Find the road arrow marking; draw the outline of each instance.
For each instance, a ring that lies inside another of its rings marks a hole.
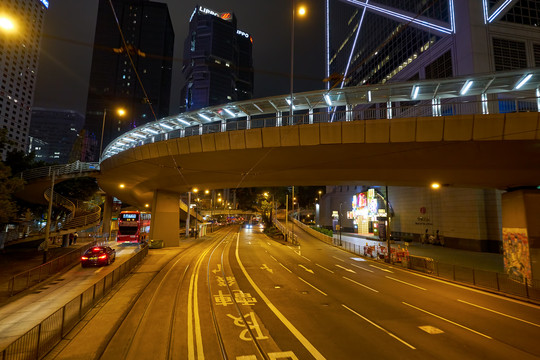
[[[372,267],[379,269],[379,270],[391,273],[394,273],[391,271],[380,267],[373,265],[369,265]]]
[[[308,272],[312,274],[314,274],[314,272],[306,267],[300,264],[298,265]]]
[[[268,272],[273,273],[273,270],[269,268],[266,264],[262,264],[264,265],[259,269],[270,271]]]
[[[354,270],[346,268],[342,266],[335,264],[335,266],[340,268],[344,270],[352,273],[356,273]]]

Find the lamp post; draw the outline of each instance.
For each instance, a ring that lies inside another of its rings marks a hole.
[[[102,126],[101,136],[100,147],[99,157],[101,158],[102,153],[103,149],[103,141],[105,126],[106,117],[107,113],[107,108],[105,108],[103,113]],[[126,112],[123,108],[118,108],[116,111],[116,112],[119,116],[123,116],[127,113]]]
[[[289,105],[290,109],[289,114],[289,125],[293,125],[293,87],[294,65],[294,31],[296,7],[296,0],[292,0],[292,15],[291,38],[291,55],[290,86],[290,101]],[[305,16],[307,11],[305,7],[301,6],[298,10],[298,14],[301,16]]]

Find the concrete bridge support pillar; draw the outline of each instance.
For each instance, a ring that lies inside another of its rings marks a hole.
[[[313,124],[313,108],[309,108],[309,124]]]
[[[353,109],[352,105],[346,105],[346,121],[352,121],[353,119]]]
[[[110,239],[112,213],[113,201],[113,197],[109,195],[106,195],[104,203],[103,216],[102,230],[101,232],[102,236],[108,240]]]
[[[531,279],[540,280],[540,223],[538,219],[540,215],[540,190],[516,190],[502,194],[502,214],[504,261],[505,272],[510,275],[513,279],[524,282],[526,278],[529,284]]]
[[[251,116],[249,115],[247,115],[246,120],[246,129],[249,129],[247,130],[251,129]]]
[[[278,127],[282,126],[282,113],[281,111],[277,111],[276,114],[276,127]]]
[[[163,240],[164,246],[167,247],[178,246],[179,244],[179,199],[179,195],[175,193],[160,190],[156,190],[153,195],[151,224],[150,231],[150,240]]]

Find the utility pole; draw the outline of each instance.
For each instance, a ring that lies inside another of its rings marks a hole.
[[[342,246],[342,203],[340,202],[339,220],[339,246]]]
[[[388,255],[388,262],[391,262],[390,240],[390,217],[388,199],[389,199],[388,192],[388,186],[385,186],[385,191],[386,195],[385,204],[386,217],[385,230],[386,239]]]
[[[286,211],[285,228],[285,241],[287,241],[288,227],[288,194],[286,194]]]
[[[191,192],[188,192],[188,202],[187,207],[186,226],[186,230],[185,234],[186,238],[189,238],[190,217],[191,205]]]
[[[48,211],[47,220],[45,231],[45,239],[43,243],[43,263],[47,263],[48,251],[48,243],[50,235],[50,229],[52,221],[51,216],[52,218],[52,209],[54,189],[55,179],[55,171],[52,171],[51,185],[50,192],[48,207]]]

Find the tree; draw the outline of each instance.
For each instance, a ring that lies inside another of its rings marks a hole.
[[[79,200],[83,200],[87,201],[91,199],[95,193],[100,189],[95,178],[87,177],[82,177],[80,178],[72,179],[64,181],[56,185],[55,186],[54,190],[60,194],[66,197],[75,199]]]
[[[0,223],[6,223],[12,221],[17,215],[17,206],[15,202],[12,197],[13,193],[17,191],[23,187],[23,180],[21,179],[11,177],[11,169],[2,162],[0,162]]]

